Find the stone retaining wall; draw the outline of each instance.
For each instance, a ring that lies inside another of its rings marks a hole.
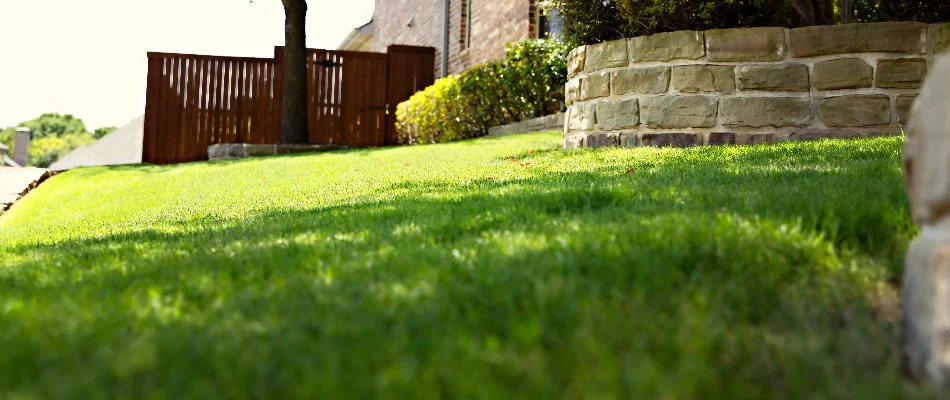
[[[927,25],[916,21],[798,28],[746,28],[704,31],[678,31],[579,47],[571,52],[568,59],[569,81],[566,86],[565,148],[619,146],[684,146],[722,144],[746,144],[831,137],[851,137],[899,133],[935,53],[950,49],[950,24]]]
[[[534,132],[546,130],[555,130],[564,127],[564,113],[558,113],[514,123],[493,127],[489,129],[489,136],[501,136],[520,133]]]

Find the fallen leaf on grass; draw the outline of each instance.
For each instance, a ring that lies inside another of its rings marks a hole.
[[[636,172],[637,171],[633,168],[629,168],[626,172],[626,174],[635,174]]]

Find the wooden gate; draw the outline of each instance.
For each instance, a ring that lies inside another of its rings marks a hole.
[[[160,164],[207,160],[207,147],[212,144],[225,143],[271,144],[279,142],[282,93],[283,48],[277,47],[274,59],[248,58],[160,53],[149,53],[149,68],[142,162]],[[307,66],[309,140],[314,144],[337,144],[354,147],[370,147],[398,144],[395,135],[395,106],[434,82],[434,49],[408,46],[390,46],[388,54],[308,49]]]
[[[383,145],[398,145],[398,139],[396,134],[395,125],[396,120],[395,111],[397,105],[409,99],[413,94],[426,88],[434,83],[434,49],[426,47],[403,46],[393,45],[388,48],[388,59],[387,96],[389,108],[387,113],[386,134]]]
[[[385,144],[387,100],[387,54],[340,51],[309,50],[307,59],[308,67],[308,112],[310,139],[312,143],[340,144],[355,147],[381,146]]]

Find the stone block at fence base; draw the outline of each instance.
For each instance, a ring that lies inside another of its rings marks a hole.
[[[208,152],[209,160],[213,161],[218,160],[277,155],[282,154],[288,154],[312,152],[319,152],[340,149],[345,147],[336,145],[283,144],[251,144],[237,143],[233,144],[227,143],[225,144],[216,144],[208,147]]]

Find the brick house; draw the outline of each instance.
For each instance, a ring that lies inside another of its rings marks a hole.
[[[437,77],[460,72],[477,65],[504,57],[506,43],[532,38],[547,37],[549,33],[558,31],[558,19],[556,15],[549,16],[540,10],[536,0],[376,0],[374,16],[371,22],[373,51],[385,53],[387,46],[392,44],[434,47],[436,51],[435,73]],[[359,50],[349,40],[340,45],[342,50]],[[365,26],[357,29],[367,30]]]

